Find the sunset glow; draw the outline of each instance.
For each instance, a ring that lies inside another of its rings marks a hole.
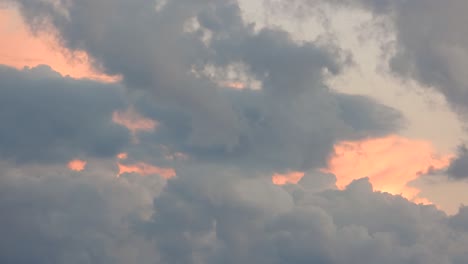
[[[219,84],[221,85],[229,88],[241,90],[246,88],[246,86],[243,82],[233,81],[226,81]]]
[[[276,173],[272,176],[272,180],[275,185],[276,185],[297,184],[304,176],[305,173],[304,172],[300,172],[294,171],[296,172],[290,172],[283,174]]]
[[[33,35],[24,24],[21,18],[15,10],[11,9],[0,9],[0,64],[2,64],[21,69],[26,66],[33,67],[43,64],[48,65],[54,70],[65,76],[69,76],[75,78],[87,78],[107,82],[114,82],[119,80],[120,78],[116,76],[110,76],[97,72],[92,66],[91,60],[85,52],[70,52],[60,46],[52,35],[47,35],[44,33],[37,35]]]
[[[369,178],[375,190],[386,192],[393,194],[400,194],[408,199],[417,201],[423,203],[430,203],[426,200],[417,196],[420,190],[408,186],[409,183],[415,180],[432,169],[441,169],[445,168],[449,165],[452,155],[444,155],[437,153],[430,142],[419,140],[413,140],[397,136],[390,136],[385,138],[371,139],[358,142],[344,142],[335,146],[335,155],[330,159],[328,168],[322,171],[335,174],[337,178],[337,187],[343,189],[354,180],[365,177]]]
[[[144,117],[137,112],[132,108],[130,108],[122,112],[118,111],[114,111],[112,119],[114,123],[118,124],[127,128],[131,132],[133,139],[134,143],[138,143],[137,132],[154,132],[158,125],[158,122],[154,120]]]
[[[128,158],[128,154],[124,152],[123,153],[119,153],[117,156],[118,159],[123,160],[127,159]]]
[[[87,162],[82,160],[76,159],[71,161],[68,164],[68,168],[73,171],[81,172],[82,171],[86,168]]]
[[[170,179],[176,176],[176,173],[174,169],[170,168],[162,168],[141,162],[133,164],[124,164],[118,163],[119,172],[118,173],[118,177],[126,173],[134,173],[139,174],[143,176],[155,175],[159,175],[162,177],[166,179]]]

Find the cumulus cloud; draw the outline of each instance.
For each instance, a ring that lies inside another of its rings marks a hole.
[[[5,263],[141,263],[152,263],[157,257],[156,252],[149,241],[137,236],[131,227],[134,220],[148,214],[151,207],[151,198],[157,194],[163,185],[159,178],[120,178],[117,182],[113,175],[116,169],[106,163],[90,161],[85,172],[72,172],[61,166],[27,165],[23,166],[2,162],[0,174],[0,209],[2,213],[0,232],[4,235],[0,242],[0,262]]]
[[[223,261],[230,263],[411,263],[461,263],[466,260],[466,252],[461,245],[466,245],[468,237],[464,231],[451,222],[461,223],[464,216],[460,214],[452,218],[447,217],[433,206],[416,205],[398,196],[373,192],[372,188],[367,178],[354,182],[343,191],[313,191],[306,186],[292,191],[303,195],[292,195],[279,187],[262,183],[260,179],[228,180],[236,177],[225,172],[221,172],[211,180],[202,180],[205,176],[198,177],[181,175],[177,180],[169,183],[168,187],[155,202],[155,214],[150,222],[145,225],[145,232],[152,235],[160,248],[162,260],[168,263],[178,262],[193,263],[216,263]],[[244,185],[255,187],[255,191],[250,191]],[[223,178],[232,184],[220,184]]]
[[[23,161],[17,165],[7,162],[0,169],[0,209],[5,216],[0,221],[0,259],[2,263],[224,263],[408,263],[460,264],[468,261],[465,251],[468,235],[462,223],[466,217],[463,209],[453,218],[431,206],[416,205],[401,197],[373,191],[368,179],[356,180],[342,190],[336,190],[336,176],[315,171],[325,166],[337,142],[385,136],[401,128],[403,118],[399,112],[366,97],[340,94],[329,89],[325,84],[327,76],[337,74],[350,63],[348,55],[331,43],[317,42],[296,43],[287,32],[273,28],[256,29],[243,21],[237,2],[228,0],[165,1],[127,0],[40,1],[13,0],[31,29],[54,33],[65,48],[86,53],[97,67],[109,75],[123,76],[121,84],[104,84],[94,81],[65,78],[45,66],[21,71],[0,67],[0,120],[2,127],[0,138],[0,154],[5,160]],[[208,73],[228,71],[237,66],[261,87],[253,89],[247,81],[242,89],[232,89],[210,77]],[[86,169],[71,171],[63,165],[72,160],[86,160]],[[128,129],[148,132],[138,134],[139,144],[132,144]],[[62,161],[62,171],[50,164],[32,165],[44,161]],[[285,186],[276,186],[270,177],[275,172]],[[160,174],[166,177],[141,177],[133,174]],[[291,176],[288,171],[306,171]]]
[[[63,77],[46,66],[18,70],[4,66],[0,66],[0,113],[0,121],[2,125],[0,129],[0,158],[22,162],[66,162],[82,155],[88,155],[94,157],[109,157],[118,153],[129,141],[129,134],[126,130],[112,122],[112,113],[115,109],[122,108],[125,104],[121,86],[103,84],[86,80],[76,80]]]
[[[346,64],[346,55],[334,46],[320,43],[295,43],[287,32],[275,29],[264,29],[258,32],[242,20],[236,1],[197,1],[189,3],[170,0],[156,11],[152,2],[140,1],[129,4],[125,1],[71,1],[57,5],[47,1],[14,1],[19,5],[25,19],[33,29],[57,32],[59,40],[67,49],[86,51],[107,74],[122,76],[124,83],[133,96],[146,100],[149,106],[145,108],[140,101],[135,107],[146,115],[162,123],[155,136],[163,139],[163,144],[177,144],[176,149],[204,159],[227,157],[229,161],[239,160],[243,163],[259,164],[263,168],[273,166],[295,169],[307,169],[322,163],[337,139],[384,134],[399,128],[401,118],[398,112],[366,98],[337,95],[324,86],[325,72],[336,75]],[[249,75],[261,83],[261,90],[227,91],[201,73],[208,67],[224,68],[238,64],[243,65]],[[141,13],[136,20],[132,13]]]

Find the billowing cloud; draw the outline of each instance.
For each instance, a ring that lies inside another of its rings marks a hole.
[[[47,66],[18,70],[4,66],[0,66],[0,113],[0,121],[2,125],[0,129],[0,158],[22,162],[38,161],[47,162],[66,162],[78,156],[87,155],[94,157],[108,157],[116,155],[121,149],[129,143],[129,135],[125,129],[112,122],[112,114],[114,110],[125,106],[122,87],[83,80],[75,80],[68,78],[64,78]]]
[[[20,166],[2,162],[0,176],[0,209],[3,216],[0,220],[0,231],[5,237],[0,239],[0,263],[7,263],[135,263],[150,263],[157,259],[157,253],[151,243],[131,229],[132,220],[148,214],[151,209],[151,199],[164,185],[158,177],[136,177],[132,179],[121,178],[116,180],[113,171],[103,162],[96,163],[89,161],[87,170],[80,173],[80,177],[72,177],[73,173],[62,166]]]
[[[0,66],[0,158],[11,161],[0,167],[0,212],[7,217],[0,218],[0,263],[233,263],[325,263],[334,264],[389,263],[461,264],[467,262],[468,233],[463,223],[467,216],[464,208],[452,218],[433,206],[418,205],[400,196],[379,192],[383,183],[393,184],[370,174],[389,175],[385,169],[391,170],[397,186],[404,189],[409,180],[430,169],[449,165],[444,156],[433,158],[431,145],[389,136],[401,129],[403,117],[398,111],[366,97],[340,94],[325,86],[327,77],[339,74],[350,62],[348,54],[329,41],[296,42],[287,31],[274,28],[257,28],[244,22],[237,2],[233,0],[199,0],[147,1],[108,0],[56,1],[2,0],[16,5],[32,32],[55,33],[60,45],[72,52],[84,52],[105,74],[122,76],[121,83],[110,84],[66,78],[44,66],[22,71]],[[317,172],[318,168],[325,167],[334,151],[345,150],[356,162],[359,145],[372,155],[397,159],[403,169],[395,169],[393,161],[383,168],[368,171],[359,167],[348,180],[339,169],[350,168],[347,160],[332,159],[330,169],[335,175]],[[221,72],[240,64],[246,78],[259,84],[254,90],[247,81],[245,89],[226,89],[220,82],[230,78],[206,76],[207,68]],[[79,176],[62,165],[78,156],[88,162]],[[152,131],[156,133],[138,133],[139,144],[130,144],[131,132]],[[163,177],[130,177],[132,173],[144,175],[156,174]]]
[[[345,54],[332,45],[312,42],[303,44],[294,42],[288,33],[277,29],[264,29],[258,32],[243,22],[239,7],[235,1],[194,2],[189,4],[176,1],[169,1],[155,12],[153,3],[142,1],[130,5],[125,1],[74,1],[57,5],[50,2],[13,1],[19,5],[24,18],[32,28],[41,32],[57,32],[61,42],[72,51],[85,51],[109,74],[121,75],[125,85],[132,95],[147,101],[150,109],[145,109],[137,103],[136,110],[162,124],[156,137],[174,141],[169,145],[179,151],[206,159],[228,158],[230,162],[234,159],[247,165],[259,164],[263,167],[277,166],[282,169],[304,170],[322,163],[337,139],[388,133],[399,128],[400,117],[396,111],[368,99],[335,94],[324,85],[325,73],[337,74],[347,63]],[[219,85],[208,77],[192,72],[202,72],[206,67],[225,68],[234,65],[243,65],[247,75],[260,83],[261,90],[246,90],[219,89]],[[129,8],[135,12],[142,12],[136,20]],[[186,30],[189,24],[194,30]]]
[[[335,153],[330,159],[328,167],[325,171],[332,173],[337,176],[337,186],[342,189],[353,181],[364,177],[368,177],[374,188],[379,191],[388,192],[395,195],[400,194],[406,198],[411,199],[417,198],[418,190],[407,185],[431,170],[437,170],[447,168],[453,155],[445,155],[437,153],[429,141],[415,140],[394,136],[390,136],[384,138],[370,139],[362,141],[352,142],[344,142],[335,146]]]

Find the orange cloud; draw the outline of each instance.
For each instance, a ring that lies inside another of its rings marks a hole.
[[[154,175],[156,174],[161,176],[165,178],[166,179],[170,179],[176,176],[176,171],[172,168],[162,168],[141,162],[139,162],[140,163],[126,165],[119,163],[118,164],[119,171],[118,176],[119,178],[122,174],[129,173],[135,173],[139,174],[143,176]]]
[[[337,187],[343,189],[354,180],[364,177],[368,177],[375,190],[386,192],[397,195],[400,194],[404,197],[415,202],[428,203],[430,202],[423,198],[417,197],[419,190],[406,185],[432,169],[441,169],[445,168],[449,165],[453,155],[441,155],[436,152],[430,142],[419,140],[413,140],[397,136],[390,136],[384,138],[372,139],[356,142],[343,142],[335,146],[335,154],[329,161],[328,168],[321,170],[323,171],[335,174],[337,178]]]
[[[87,164],[87,162],[82,160],[76,159],[74,160],[73,160],[68,163],[68,167],[70,170],[80,172],[84,170]]]
[[[110,76],[97,72],[91,65],[91,60],[85,52],[76,52],[72,53],[60,46],[52,35],[41,34],[36,36],[31,33],[26,27],[17,11],[13,9],[0,9],[0,64],[2,64],[21,69],[26,66],[33,67],[42,64],[48,65],[56,71],[65,76],[68,75],[74,78],[87,78],[107,82],[114,82],[119,80],[120,78],[116,76]]]
[[[276,173],[272,176],[272,180],[275,185],[276,185],[297,184],[304,176],[305,173],[303,172],[299,172],[295,171],[293,172],[289,172],[284,174],[280,174]]]
[[[124,112],[115,111],[113,114],[113,122],[122,126],[126,127],[132,134],[133,138],[136,144],[138,142],[137,133],[140,132],[152,132],[158,127],[158,122],[156,121],[142,116],[131,107]]]

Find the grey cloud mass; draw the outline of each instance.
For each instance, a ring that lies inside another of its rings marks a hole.
[[[157,11],[152,1],[59,1],[59,4],[46,1],[15,1],[32,29],[58,32],[58,38],[70,50],[85,50],[92,56],[96,65],[108,73],[122,75],[126,87],[141,112],[162,122],[162,127],[151,142],[157,142],[191,154],[197,159],[214,159],[229,163],[238,162],[246,166],[256,166],[264,170],[293,169],[305,170],[314,167],[323,166],[335,143],[340,140],[381,135],[400,129],[402,118],[398,112],[369,99],[335,94],[324,85],[324,70],[336,75],[347,63],[347,55],[332,45],[311,42],[303,44],[295,43],[287,32],[275,29],[264,29],[258,32],[243,21],[236,1],[168,1]],[[222,68],[235,64],[243,64],[249,75],[261,82],[263,88],[259,91],[227,91],[208,78],[194,74],[209,66]],[[150,106],[144,107],[139,101],[141,97]],[[188,24],[196,28],[188,31]]]
[[[86,80],[74,80],[70,78],[64,78],[46,66],[40,66],[30,69],[18,70],[0,65],[0,157],[5,160],[12,160],[20,163],[27,162],[64,162],[81,156],[102,157],[110,157],[116,154],[129,143],[130,139],[128,131],[112,122],[112,114],[114,110],[124,108],[123,89],[118,86],[106,85]]]
[[[467,216],[465,207],[454,217],[448,217],[433,206],[416,205],[398,196],[373,192],[367,179],[355,181],[345,190],[319,190],[317,184],[302,182],[295,188],[284,188],[273,185],[265,179],[257,178],[250,179],[239,177],[237,168],[220,171],[218,167],[205,166],[187,167],[181,171],[177,179],[169,181],[162,191],[163,182],[153,177],[116,179],[108,175],[110,167],[78,175],[55,168],[34,169],[29,167],[13,168],[3,163],[0,179],[0,207],[2,214],[0,230],[4,235],[0,243],[0,262],[5,263],[264,263],[331,263],[335,264],[386,263],[462,264],[468,261],[466,246],[468,242]],[[150,209],[151,201],[144,200],[145,194],[154,195],[153,216],[145,221],[140,215]]]
[[[121,263],[188,264],[241,263],[416,264],[463,264],[468,262],[468,237],[466,208],[452,218],[433,206],[417,205],[401,197],[375,192],[367,179],[356,180],[345,190],[336,190],[334,175],[319,173],[315,170],[324,166],[338,141],[383,136],[396,132],[403,124],[403,118],[398,111],[364,96],[345,95],[330,90],[325,84],[326,76],[339,74],[349,63],[349,55],[330,43],[316,42],[296,43],[287,32],[272,27],[258,30],[243,21],[237,2],[228,0],[172,0],[166,1],[128,0],[0,0],[16,6],[31,29],[56,33],[61,44],[72,51],[81,50],[89,54],[96,67],[109,74],[122,75],[121,84],[104,84],[87,80],[75,80],[60,76],[45,66],[21,71],[0,66],[0,158],[0,234],[0,263]],[[112,122],[112,112],[133,106],[143,116],[157,120],[159,124],[155,132],[139,135],[139,144],[131,144],[128,131]],[[160,166],[174,166],[178,176],[167,181],[155,176],[124,175],[116,179],[118,170],[114,156],[121,151],[129,152],[129,162],[143,161]],[[247,75],[261,84],[261,89],[229,90],[209,77],[208,68],[224,69],[241,64]],[[271,172],[299,170],[308,172],[298,185],[281,187],[271,184]],[[77,155],[89,161],[83,173],[66,170],[63,162]],[[164,157],[167,149],[189,155],[188,161],[169,161]],[[42,160],[55,161],[38,165]]]
[[[459,147],[457,158],[453,159],[447,171],[449,175],[450,176],[455,179],[467,179],[468,177],[468,151],[467,146],[463,145]]]

